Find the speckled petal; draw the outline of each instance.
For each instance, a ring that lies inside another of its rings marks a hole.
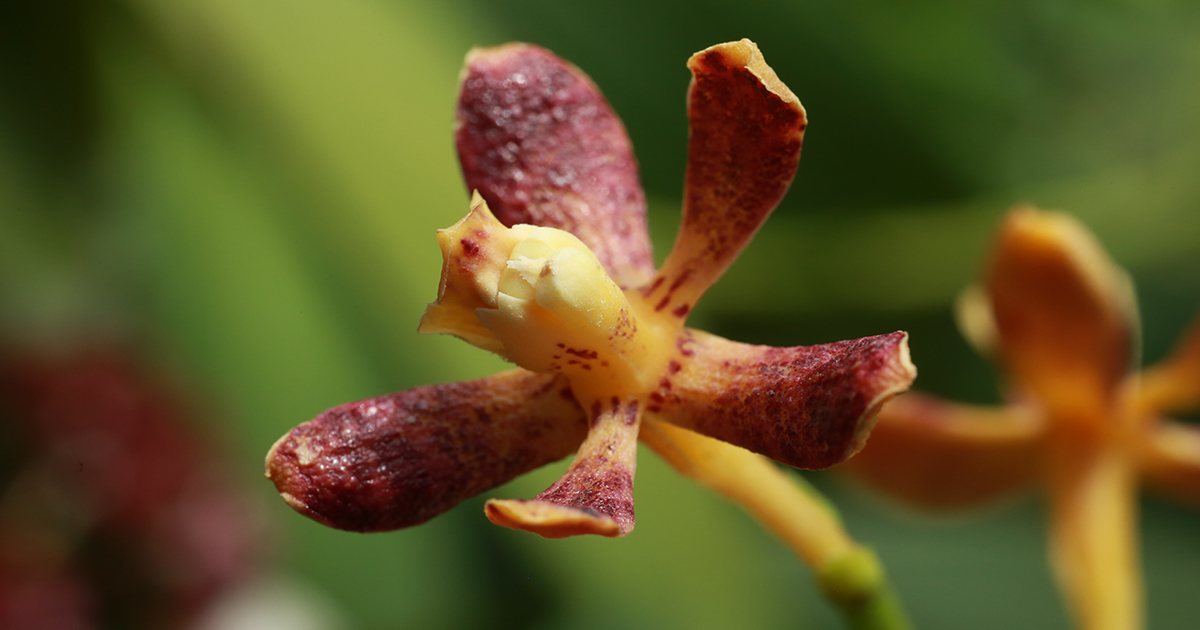
[[[636,463],[636,446],[642,408],[638,400],[622,400],[614,397],[609,401],[592,403],[590,407],[591,425],[587,439],[580,448],[577,457],[563,477],[533,500],[490,500],[486,506],[486,514],[495,524],[540,534],[548,539],[588,534],[616,537],[627,535],[634,526],[633,480]]]
[[[1003,224],[986,276],[986,287],[994,312],[1000,358],[1019,383],[1033,391],[1058,419],[1106,418],[1118,385],[1129,370],[1135,342],[1137,318],[1132,286],[1127,276],[1108,257],[1091,233],[1077,220],[1067,215],[1020,208],[1010,213]]]
[[[778,348],[737,343],[699,331],[687,330],[679,338],[677,358],[671,362],[657,390],[649,397],[647,410],[655,417],[800,468],[822,468],[838,463],[861,449],[880,406],[897,393],[907,390],[917,373],[908,355],[907,334],[902,332],[808,347]]]
[[[456,144],[467,188],[480,191],[499,220],[509,226],[520,223],[563,229],[577,236],[596,254],[614,279],[623,286],[637,286],[653,275],[654,265],[645,217],[645,201],[632,148],[623,125],[595,85],[582,71],[546,50],[532,45],[519,43],[471,51],[467,57],[461,81],[457,115]]]
[[[463,501],[537,467],[569,455],[585,437],[587,421],[565,380],[518,369],[475,381],[424,387],[339,406],[292,430],[275,444],[266,458],[266,472],[288,504],[301,513],[333,528],[355,531],[386,531],[420,524]]]
[[[1200,409],[1200,318],[1197,318],[1168,358],[1144,372],[1138,384],[1137,394],[1141,408],[1154,412],[1170,414],[1195,412]]]
[[[723,274],[785,195],[797,169],[806,122],[805,112],[796,96],[781,82],[752,41],[744,40],[714,46],[695,54],[687,63],[694,75],[689,92],[690,133],[682,225],[675,246],[655,280],[643,290],[656,310],[685,316],[702,294]]]
[[[1147,484],[1155,490],[1182,502],[1200,506],[1200,427],[1169,421],[1164,421],[1151,430],[1140,451],[1141,470]]]
[[[884,406],[869,440],[863,450],[838,468],[891,495],[920,507],[939,510],[971,507],[1009,496],[1032,485],[1039,473],[1044,445],[1044,425],[1033,413],[1016,407],[994,408],[956,404],[915,392],[899,396]]]

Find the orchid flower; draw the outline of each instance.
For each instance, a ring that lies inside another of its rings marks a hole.
[[[1050,505],[1050,557],[1057,581],[1080,627],[1090,629],[1131,629],[1143,625],[1142,581],[1137,540],[1137,481],[1193,504],[1200,500],[1200,430],[1162,418],[1164,414],[1200,409],[1200,321],[1166,362],[1142,372],[1130,371],[1137,354],[1138,319],[1132,283],[1081,223],[1067,215],[1020,208],[1012,211],[1002,225],[980,288],[966,292],[959,320],[968,338],[998,361],[1012,382],[1012,402],[999,408],[961,405],[914,392],[895,399],[882,414],[869,446],[843,467],[875,486],[919,506],[937,509],[963,508],[999,499],[1038,483],[1044,486]]]
[[[787,191],[797,169],[806,122],[805,110],[748,39],[707,48],[689,59],[693,79],[688,93],[690,132],[682,224],[673,249],[660,270],[654,267],[637,167],[623,125],[593,83],[580,70],[541,48],[521,43],[471,51],[462,75],[455,138],[467,189],[475,191],[466,218],[437,234],[444,260],[437,301],[429,305],[418,331],[451,334],[517,364],[517,369],[474,381],[423,387],[332,408],[280,438],[267,456],[267,474],[292,508],[328,526],[355,531],[383,531],[417,525],[524,472],[576,453],[562,478],[532,500],[492,499],[485,514],[497,524],[555,538],[583,534],[623,537],[634,528],[633,480],[639,439],[679,470],[742,504],[815,566],[826,569],[828,590],[838,592],[836,572],[877,566],[863,556],[832,514],[765,458],[800,468],[825,468],[859,451],[882,403],[910,386],[915,374],[903,332],[809,347],[778,348],[737,343],[684,326],[693,306],[745,247]]]

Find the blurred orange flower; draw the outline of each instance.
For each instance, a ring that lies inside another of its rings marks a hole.
[[[1137,355],[1138,319],[1132,283],[1080,221],[1063,214],[1018,207],[1004,220],[980,289],[967,291],[960,305],[963,331],[976,345],[992,355],[1012,381],[1011,403],[999,408],[960,405],[917,393],[902,395],[885,408],[869,445],[842,467],[872,485],[922,507],[937,509],[964,508],[1006,496],[1035,484],[1043,484],[1050,500],[1050,556],[1056,578],[1081,627],[1125,629],[1143,625],[1143,596],[1137,532],[1137,485],[1139,480],[1180,500],[1196,503],[1200,500],[1200,431],[1162,416],[1200,408],[1200,321],[1169,359],[1143,372],[1130,371]]]

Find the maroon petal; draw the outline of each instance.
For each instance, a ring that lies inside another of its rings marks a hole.
[[[670,364],[657,392],[651,396],[648,411],[668,422],[744,448],[798,468],[822,469],[845,459],[861,449],[881,404],[909,387],[917,373],[908,355],[907,334],[902,332],[808,347],[781,348],[743,344],[689,329],[680,338],[678,358]]]
[[[472,51],[467,57],[460,89],[457,117],[456,145],[468,189],[479,191],[500,221],[509,226],[520,223],[559,228],[573,233],[592,249],[619,285],[636,286],[653,275],[654,265],[645,217],[645,202],[632,149],[623,125],[595,85],[579,69],[542,48],[520,43]]]
[[[621,400],[614,396],[608,403],[595,402],[592,406],[592,425],[588,436],[571,467],[563,477],[533,500],[491,500],[486,507],[487,516],[496,524],[532,532],[551,538],[590,534],[618,537],[628,534],[634,526],[633,480],[636,463],[637,440],[642,407],[637,400]]]
[[[503,483],[527,471],[569,455],[585,437],[587,421],[564,380],[518,369],[482,379],[459,383],[423,387],[335,407],[291,431],[276,443],[266,458],[266,473],[292,508],[330,527],[354,531],[386,531],[420,524],[472,496]]]
[[[798,99],[779,79],[750,39],[711,47],[696,54],[687,63],[694,76],[689,92],[690,137],[684,199],[684,214],[677,242],[655,281],[647,287],[647,297],[659,311],[686,313],[736,258],[786,193],[797,169],[807,117]]]

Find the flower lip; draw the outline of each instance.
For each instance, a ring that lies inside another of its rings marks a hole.
[[[489,351],[500,353],[503,349],[501,342],[476,318],[475,309],[482,307],[494,307],[500,279],[505,270],[508,256],[520,238],[522,229],[508,230],[496,220],[479,194],[474,193],[471,203],[471,209],[467,216],[449,228],[438,231],[438,242],[443,255],[443,265],[438,291],[438,299],[427,307],[418,327],[418,332],[422,334],[446,333],[454,335],[473,345]]]
[[[647,334],[653,327],[639,324],[639,317],[621,289],[609,277],[599,260],[576,236],[554,228],[519,225],[506,229],[490,212],[486,203],[477,194],[470,214],[454,226],[440,232],[444,261],[439,300],[429,306],[418,331],[423,332],[448,332],[498,354],[524,368],[541,373],[564,373],[570,377],[578,395],[589,397],[583,390],[596,392],[646,390],[655,375],[647,376]]]

